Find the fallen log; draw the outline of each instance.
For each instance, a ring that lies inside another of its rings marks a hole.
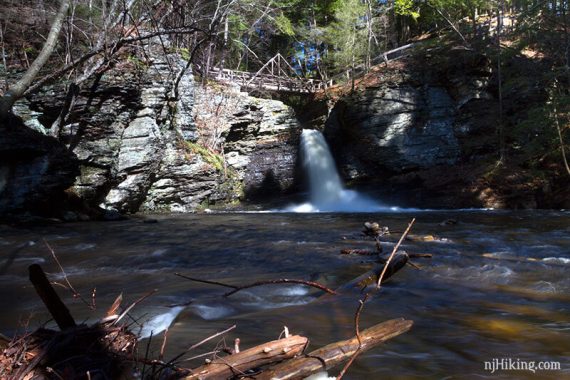
[[[361,290],[371,284],[376,284],[380,275],[384,269],[385,263],[380,263],[382,264],[375,265],[372,269],[337,289],[336,290],[337,293],[344,293],[348,291],[356,289]],[[408,255],[404,252],[397,252],[389,264],[381,283],[383,283],[405,266],[408,261]]]
[[[67,328],[71,328],[76,326],[75,320],[74,320],[65,304],[61,300],[50,283],[40,265],[36,264],[29,265],[29,278],[33,285],[37,293],[43,302],[61,330],[65,330]]]
[[[408,253],[409,258],[432,258],[433,256],[433,254],[429,253]]]
[[[339,252],[344,255],[351,255],[370,256],[378,255],[381,254],[377,251],[373,251],[364,249],[343,249]]]
[[[408,331],[413,326],[413,321],[407,320],[401,318],[387,321],[376,325],[360,332],[360,345],[357,336],[350,339],[333,343],[311,352],[306,355],[289,360],[266,370],[256,376],[256,380],[298,379],[306,377],[317,372],[330,369],[348,359],[358,350],[362,352],[366,351],[390,339]]]
[[[302,352],[309,340],[303,336],[293,335],[286,338],[272,341],[257,346],[225,357],[219,357],[200,367],[191,370],[192,374],[185,377],[186,380],[225,379],[232,376],[244,374],[244,372],[255,368],[293,358]]]
[[[369,250],[363,249],[343,249],[339,252],[344,255],[372,256],[380,255],[380,252],[376,251]],[[428,253],[407,253],[409,258],[432,258],[434,254]],[[381,262],[385,262],[387,259],[380,257],[378,260]]]

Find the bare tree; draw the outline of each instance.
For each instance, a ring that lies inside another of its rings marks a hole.
[[[0,120],[7,120],[14,104],[20,98],[31,95],[46,85],[59,80],[64,75],[73,80],[69,87],[74,90],[69,92],[70,101],[65,104],[60,115],[65,115],[69,106],[73,104],[73,97],[79,93],[80,87],[96,74],[109,69],[118,61],[117,57],[124,47],[132,46],[155,38],[159,38],[166,54],[167,49],[162,37],[168,34],[178,47],[182,46],[190,52],[190,63],[177,75],[172,72],[176,89],[181,76],[190,66],[195,57],[204,56],[212,61],[216,52],[218,35],[228,36],[227,25],[223,23],[238,0],[227,0],[165,3],[159,0],[111,0],[101,2],[100,20],[90,13],[88,18],[74,17],[66,17],[72,7],[71,0],[61,0],[60,6],[53,20],[49,34],[38,56],[25,73],[12,87],[8,86],[4,96],[0,97]],[[39,73],[57,47],[59,36],[66,29],[65,59],[59,65],[54,64],[44,76],[37,78]],[[62,116],[52,128],[52,133],[57,135],[58,126],[66,121]],[[80,33],[73,37],[74,30]],[[89,8],[94,5],[89,1]]]
[[[57,46],[58,38],[68,11],[70,7],[70,0],[61,0],[60,6],[51,27],[49,34],[43,47],[38,56],[29,67],[22,78],[12,85],[0,100],[0,121],[6,120],[15,102],[21,97],[37,75]]]

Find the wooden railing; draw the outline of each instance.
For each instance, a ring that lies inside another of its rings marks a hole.
[[[255,73],[214,67],[208,70],[208,76],[216,80],[228,82],[238,85],[243,88],[284,92],[307,93],[312,93],[320,91],[333,86],[338,80],[344,76],[349,78],[359,76],[364,73],[364,66],[362,65],[355,67],[339,74],[326,81],[317,79],[305,78],[299,76],[297,72],[279,52]],[[408,44],[385,52],[371,60],[372,64],[377,64],[381,62],[387,63],[405,56],[404,51],[413,46],[413,44]]]
[[[318,79],[310,79],[280,75],[276,75],[261,73],[254,73],[227,69],[213,68],[209,72],[209,77],[219,80],[234,83],[244,88],[253,89],[288,92],[311,93],[327,88],[333,84],[332,80],[326,82]]]

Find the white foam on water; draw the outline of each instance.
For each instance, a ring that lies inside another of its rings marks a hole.
[[[88,243],[78,243],[80,244],[76,244],[73,248],[74,251],[83,251],[92,249],[96,247],[96,244]]]
[[[471,282],[479,284],[508,284],[517,274],[510,268],[506,266],[500,265],[487,264],[482,266],[456,267],[450,267],[438,269],[434,268],[434,277],[445,278],[463,282]]]
[[[377,202],[353,190],[340,189],[336,199],[331,201],[330,199],[324,200],[318,200],[318,199],[298,205],[291,205],[284,210],[288,212],[301,213],[339,212],[356,212],[360,213],[369,212],[379,212],[383,211],[387,212],[410,211],[410,209],[403,209],[396,207],[390,207],[384,206]]]
[[[154,250],[151,254],[152,257],[157,257],[161,256],[165,253],[168,252],[168,249],[156,249],[158,250]]]
[[[78,276],[85,275],[89,273],[92,273],[94,271],[91,269],[87,269],[83,267],[77,267],[71,266],[73,267],[65,267],[65,273],[61,272],[56,272],[49,275],[53,276],[55,279],[59,280],[64,279],[67,275],[68,277],[73,276]]]
[[[543,258],[542,261],[551,263],[555,263],[570,264],[570,258],[556,257],[545,257],[547,258]]]
[[[314,299],[310,297],[303,297],[301,298],[294,298],[289,301],[278,302],[267,300],[259,302],[251,302],[243,303],[243,306],[250,307],[256,309],[270,309],[283,308],[291,306],[297,306],[306,305]]]
[[[207,305],[202,305],[199,304],[195,305],[190,306],[194,312],[204,320],[212,320],[219,319],[234,313],[234,309],[228,306],[222,305],[211,306]]]
[[[312,301],[314,298],[308,295],[310,291],[308,287],[300,285],[294,285],[292,286],[275,287],[269,286],[260,288],[255,290],[240,292],[234,296],[240,300],[241,305],[249,308],[260,309],[268,309],[281,308],[291,306],[304,305]]]
[[[310,292],[309,291],[308,287],[299,285],[297,286],[289,286],[276,289],[270,292],[267,292],[271,295],[286,296],[302,296],[306,295]]]
[[[155,316],[143,323],[143,326],[139,335],[139,340],[147,338],[151,336],[151,334],[154,336],[159,334],[169,328],[172,323],[180,313],[185,307],[181,306],[177,306],[172,308],[166,313],[159,314]]]
[[[542,293],[556,293],[559,291],[558,290],[555,284],[551,282],[545,281],[538,281],[531,287],[532,289]]]
[[[41,263],[45,263],[46,261],[46,259],[42,257],[19,257],[12,260],[8,259],[4,259],[0,260],[0,264],[3,264],[9,261],[18,262],[28,262]]]

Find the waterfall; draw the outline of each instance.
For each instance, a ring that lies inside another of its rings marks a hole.
[[[323,135],[319,131],[306,129],[302,131],[300,149],[302,164],[308,179],[310,192],[310,199],[313,204],[333,204],[340,201],[342,192],[344,189],[339,175],[336,169],[333,157]]]
[[[324,137],[319,131],[304,129],[301,134],[300,151],[301,162],[309,183],[310,202],[290,208],[290,211],[299,212],[337,211],[350,212],[364,212],[377,211],[382,208],[379,204],[363,196],[355,191],[345,189],[336,168],[334,160]]]

